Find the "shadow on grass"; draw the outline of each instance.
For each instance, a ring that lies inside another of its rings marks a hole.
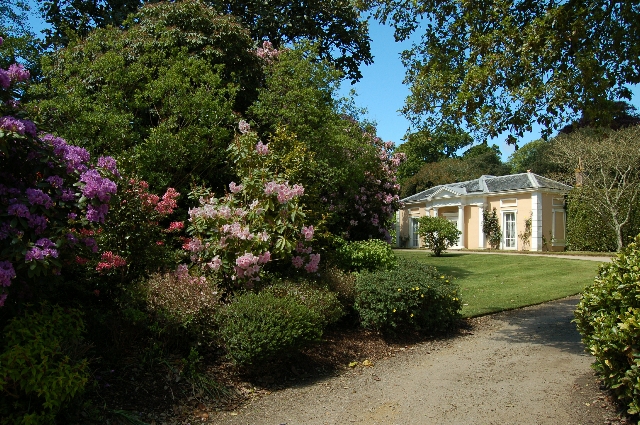
[[[571,297],[526,308],[505,312],[495,317],[507,323],[506,327],[495,334],[494,338],[516,344],[521,343],[537,344],[554,347],[562,351],[580,355],[588,355],[584,350],[580,335],[572,321],[574,317],[573,313],[579,301],[578,297]]]

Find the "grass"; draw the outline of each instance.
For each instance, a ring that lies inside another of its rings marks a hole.
[[[436,267],[442,273],[454,277],[461,288],[461,296],[464,304],[462,312],[463,317],[473,317],[526,306],[562,298],[582,292],[585,287],[593,282],[600,263],[595,261],[579,260],[545,257],[502,255],[483,255],[459,253],[446,253],[439,257],[432,256],[428,251],[395,251],[399,257],[417,260]]]

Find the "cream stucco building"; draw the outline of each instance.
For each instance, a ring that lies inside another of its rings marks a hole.
[[[483,213],[485,209],[491,210],[496,209],[502,232],[501,250],[525,250],[539,251],[546,250],[557,251],[564,250],[566,230],[565,196],[572,187],[529,172],[496,177],[484,175],[474,180],[437,186],[403,199],[404,207],[398,213],[398,245],[406,247],[419,247],[423,245],[417,233],[417,218],[425,216],[437,216],[444,217],[453,222],[462,233],[457,245],[453,248],[479,249],[490,248],[482,231]],[[531,217],[531,235],[529,245],[524,247],[520,236],[525,228],[525,221]]]

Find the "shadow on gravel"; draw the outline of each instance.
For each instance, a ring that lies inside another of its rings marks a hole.
[[[578,297],[573,297],[498,314],[495,318],[508,324],[506,328],[500,330],[493,336],[497,339],[505,340],[512,343],[530,343],[551,346],[566,352],[581,355],[588,355],[584,350],[580,335],[572,321],[574,317],[573,313],[579,301]]]

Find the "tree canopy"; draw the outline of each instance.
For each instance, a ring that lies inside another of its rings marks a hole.
[[[206,4],[213,7],[221,13],[234,15],[248,28],[253,39],[260,43],[264,40],[270,41],[277,49],[287,44],[306,39],[318,44],[321,56],[330,60],[352,80],[359,80],[362,76],[358,66],[372,63],[367,21],[360,18],[360,12],[350,1],[340,0],[310,1],[295,2],[288,0],[248,1],[226,0],[204,0]],[[158,2],[154,0],[106,0],[102,1],[50,0],[37,0],[41,6],[41,10],[47,21],[53,27],[48,32],[48,42],[58,46],[65,46],[71,41],[80,37],[85,37],[94,27],[103,28],[109,25],[121,26],[129,14],[134,13],[142,4]]]
[[[377,7],[374,15],[384,23],[390,22],[395,28],[396,40],[405,40],[415,31],[424,31],[421,40],[402,55],[407,70],[406,81],[412,87],[404,111],[417,127],[432,127],[442,120],[463,125],[482,139],[508,133],[507,141],[512,144],[535,124],[542,125],[544,137],[585,112],[596,125],[608,124],[612,117],[613,101],[631,96],[629,85],[640,83],[640,12],[636,2],[595,0],[591,1],[465,0],[368,0],[366,7]]]
[[[424,129],[406,136],[406,142],[397,147],[396,152],[401,152],[406,154],[406,161],[398,167],[398,178],[401,184],[405,180],[416,174],[425,163],[436,162],[443,159],[456,157],[457,151],[472,144],[473,140],[469,134],[460,129],[455,128],[445,125],[434,130]]]
[[[161,3],[144,7],[128,21],[126,30],[114,27],[95,30],[87,38],[59,50],[43,61],[44,81],[31,87],[28,93],[41,100],[31,105],[41,122],[50,128],[57,128],[60,135],[98,155],[111,155],[120,160],[125,171],[134,172],[148,181],[154,190],[172,186],[186,193],[193,179],[218,188],[225,183],[230,171],[226,168],[226,151],[238,119],[235,112],[243,111],[257,98],[257,89],[263,80],[262,61],[256,54],[248,33],[233,17],[225,16],[199,2],[179,3]]]

